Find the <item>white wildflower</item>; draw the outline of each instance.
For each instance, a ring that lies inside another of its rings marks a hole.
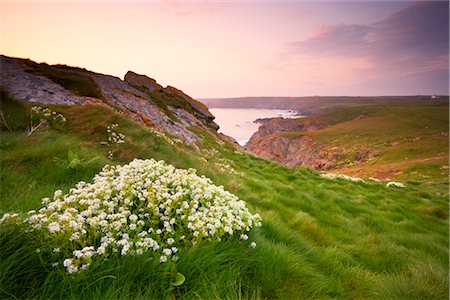
[[[43,199],[43,208],[36,212],[30,212],[26,222],[36,230],[41,228],[49,233],[62,232],[66,233],[72,243],[72,257],[65,258],[63,264],[69,273],[77,272],[88,267],[91,261],[114,255],[141,255],[147,252],[155,252],[161,263],[171,260],[175,261],[179,258],[174,255],[184,247],[192,246],[203,240],[212,241],[220,241],[222,236],[234,234],[244,240],[248,239],[247,233],[252,228],[261,226],[261,217],[257,214],[252,215],[248,210],[244,201],[220,187],[213,185],[211,180],[197,175],[195,170],[180,170],[161,161],[136,159],[126,166],[105,166],[101,172],[94,177],[93,183],[80,182],[64,196],[59,191],[55,192],[55,200]],[[111,126],[112,131],[118,126]]]
[[[398,182],[388,182],[387,184],[386,182],[386,187],[392,187],[401,188],[405,188],[406,186],[405,184]]]
[[[60,224],[56,222],[52,222],[47,226],[51,234],[52,233],[60,231]]]
[[[249,237],[245,234],[241,234],[240,237],[240,239],[245,240],[249,239],[247,238]]]

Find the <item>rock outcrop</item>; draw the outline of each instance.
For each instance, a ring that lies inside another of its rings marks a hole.
[[[166,92],[175,97],[178,97],[187,101],[197,117],[203,120],[208,124],[214,128],[215,130],[219,129],[218,125],[213,122],[214,118],[215,118],[209,111],[207,106],[200,102],[195,100],[176,88],[171,86],[167,86],[165,89]]]
[[[257,120],[262,124],[257,131],[251,138],[245,147],[253,153],[263,158],[271,160],[290,167],[307,166],[319,170],[330,170],[340,158],[339,154],[323,151],[316,143],[312,135],[307,134],[326,127],[326,124],[321,122],[308,120],[294,119],[272,118],[274,119],[267,119]]]
[[[3,56],[1,56],[0,71],[1,69],[1,87],[7,91],[14,98],[33,103],[56,104],[77,104],[84,103],[86,97],[81,97],[76,95],[43,75],[33,74],[33,68],[29,66],[31,61],[25,60],[14,59]]]
[[[219,127],[214,121],[214,116],[208,111],[207,107],[188,96],[181,91],[172,87],[164,88],[153,79],[130,71],[125,76],[124,81],[117,77],[91,72],[84,69],[59,65],[52,66],[45,64],[38,64],[29,60],[1,56],[1,88],[16,99],[27,102],[49,104],[65,104],[70,105],[90,103],[102,103],[119,108],[128,114],[133,120],[141,122],[176,136],[190,145],[196,147],[196,142],[202,139],[195,133],[187,128],[191,126],[199,127],[210,132],[220,138],[220,135],[216,132]]]
[[[211,114],[205,105],[195,100],[181,91],[171,86],[164,88],[153,79],[145,75],[141,75],[130,71],[129,70],[125,76],[124,81],[136,89],[144,93],[145,97],[149,97],[151,101],[158,105],[163,109],[167,109],[173,112],[175,110],[179,111],[175,114],[181,115],[179,109],[183,109],[193,115],[205,125],[215,130],[218,130],[218,125],[213,122],[215,117]]]
[[[280,118],[258,119],[254,122],[262,124],[259,128],[257,132],[253,134],[247,145],[250,147],[256,141],[266,136],[276,132],[295,132],[316,131],[325,127],[327,125],[321,122],[298,119],[286,119],[279,117]]]
[[[156,80],[144,75],[140,75],[135,73],[131,71],[128,71],[123,80],[132,86],[137,88],[141,90],[142,89],[146,89],[152,92],[155,92],[160,91],[164,88],[156,82]]]

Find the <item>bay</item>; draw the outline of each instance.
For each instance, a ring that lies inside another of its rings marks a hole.
[[[277,117],[290,118],[299,118],[296,111],[272,109],[249,109],[227,108],[210,108],[209,111],[216,117],[214,121],[220,126],[219,132],[232,137],[241,145],[245,145],[251,137],[259,128],[260,124],[253,122],[259,118],[273,118]]]

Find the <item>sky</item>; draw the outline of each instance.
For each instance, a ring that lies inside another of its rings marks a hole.
[[[449,5],[447,1],[300,1],[127,1],[102,1],[90,2],[78,0],[69,2],[53,1],[0,1],[0,54],[30,59],[34,61],[83,67],[96,72],[123,77],[128,70],[149,76],[164,86],[175,86],[194,98],[261,96],[337,96],[418,95],[449,94]]]

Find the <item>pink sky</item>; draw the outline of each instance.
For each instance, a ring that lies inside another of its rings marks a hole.
[[[0,2],[0,52],[5,55],[32,59],[39,62],[58,63],[83,67],[96,72],[115,75],[121,78],[129,70],[150,76],[163,85],[172,85],[197,98],[217,97],[263,96],[448,94],[448,3],[444,1],[436,2],[387,1],[371,2],[362,1],[350,2],[307,2],[299,1],[277,2],[240,1],[222,2],[194,2],[179,1],[135,2],[59,3],[29,2]]]

